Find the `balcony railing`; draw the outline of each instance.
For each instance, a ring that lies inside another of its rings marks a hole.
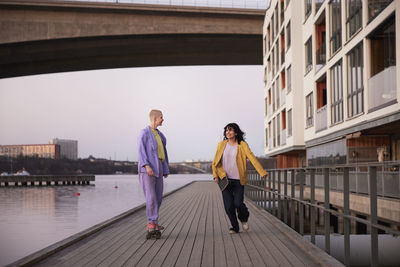
[[[316,132],[318,132],[327,129],[327,106],[325,105],[316,111]]]
[[[393,162],[344,165],[309,167],[294,169],[267,169],[268,175],[266,179],[262,179],[256,171],[248,171],[247,182],[245,189],[245,195],[262,209],[270,213],[302,235],[309,235],[308,240],[317,245],[331,255],[339,255],[341,261],[347,266],[356,265],[356,254],[361,253],[354,244],[358,238],[356,230],[352,225],[363,225],[367,230],[362,235],[368,234],[369,239],[364,239],[370,247],[365,257],[369,257],[370,262],[363,265],[370,266],[378,266],[378,262],[383,265],[384,258],[380,259],[379,251],[384,250],[385,244],[381,243],[381,233],[396,239],[400,237],[399,229],[390,225],[380,224],[378,220],[391,221],[393,216],[397,216],[399,209],[397,204],[400,199],[400,175],[399,171],[400,161]],[[386,207],[393,206],[390,213],[385,212]],[[366,219],[359,218],[356,214],[367,215]],[[323,239],[321,243],[316,242],[319,238]],[[337,226],[332,228],[336,220]],[[332,204],[338,208],[332,208]],[[332,242],[336,245],[331,247]]]
[[[285,87],[282,91],[281,89],[281,105],[284,105],[286,102],[286,89]]]
[[[282,145],[286,145],[286,129],[283,129],[282,132]]]
[[[385,69],[379,73],[375,75],[369,79],[369,111],[373,111],[384,107],[394,103],[397,101],[396,90],[397,92],[396,83],[396,66],[392,66]]]
[[[272,71],[268,72],[267,77],[267,85],[269,85],[272,80],[272,72],[270,72]]]
[[[285,53],[284,48],[281,52],[281,64],[282,66],[285,62]]]

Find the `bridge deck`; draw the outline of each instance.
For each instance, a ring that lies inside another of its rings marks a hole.
[[[145,240],[145,209],[140,209],[132,214],[69,246],[37,263],[36,266],[141,266],[299,266],[341,266],[341,264],[316,247],[302,239],[298,234],[271,215],[259,209],[251,203],[247,202],[250,213],[249,223],[250,227],[249,231],[232,235],[228,233],[229,224],[223,208],[222,198],[218,188],[213,182],[195,182],[165,198],[160,212],[161,224],[165,226],[162,238],[158,240]]]

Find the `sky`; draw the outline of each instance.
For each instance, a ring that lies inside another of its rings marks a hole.
[[[263,66],[186,66],[184,67],[160,67],[113,69],[38,75],[4,79],[0,79],[0,145],[25,144],[47,144],[51,138],[78,140],[78,157],[87,158],[90,154],[97,158],[137,161],[137,138],[140,130],[149,124],[148,112],[153,108],[163,110],[164,122],[159,129],[166,135],[168,155],[171,163],[189,160],[212,160],[216,149],[217,143],[223,139],[223,127],[230,122],[236,122],[246,134],[246,140],[256,156],[264,156],[264,115]]]

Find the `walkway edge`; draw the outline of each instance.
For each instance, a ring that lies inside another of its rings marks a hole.
[[[127,217],[140,210],[145,208],[145,203],[118,215],[113,217],[101,223],[95,225],[89,228],[60,241],[53,244],[18,260],[6,266],[6,267],[17,266],[30,266],[37,263],[55,253],[67,247],[72,245],[85,238]],[[197,181],[193,181],[191,182],[164,194],[163,198],[168,196],[192,184]]]
[[[301,248],[315,260],[321,264],[321,266],[344,266],[343,264],[333,257],[310,242],[306,240],[298,233],[290,227],[280,220],[257,205],[251,200],[245,196],[246,203],[252,206],[256,209],[260,211],[261,215],[271,222],[271,223],[291,240],[299,247]]]

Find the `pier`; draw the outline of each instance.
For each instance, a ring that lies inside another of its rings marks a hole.
[[[56,185],[54,186],[61,185],[89,185],[91,181],[95,181],[95,175],[90,175],[81,174],[79,175],[16,175],[0,176],[0,187],[17,186],[47,186]]]
[[[341,266],[342,264],[329,255],[306,240],[292,229],[264,210],[258,207],[250,200],[246,199],[250,214],[248,231],[237,234],[229,234],[228,230],[230,225],[224,211],[221,193],[214,182],[194,182],[180,189],[165,195],[160,211],[160,224],[165,227],[160,240],[145,240],[146,213],[144,205],[138,207],[28,256],[9,266],[165,266]]]

